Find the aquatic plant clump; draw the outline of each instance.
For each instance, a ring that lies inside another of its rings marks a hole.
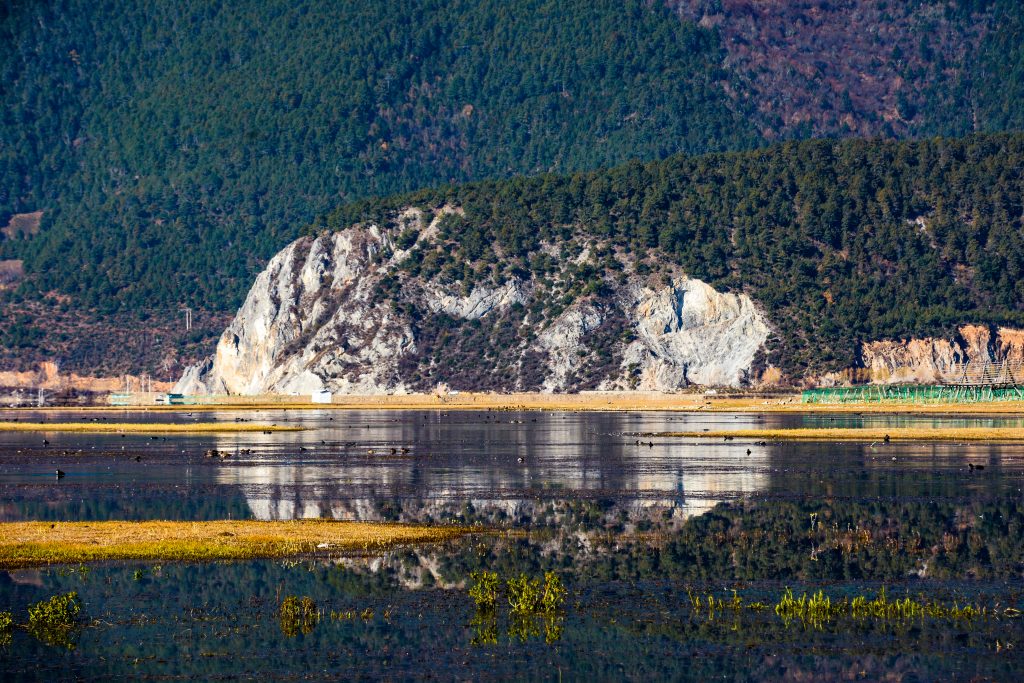
[[[81,611],[81,605],[77,592],[72,592],[62,595],[57,595],[29,606],[28,611],[29,618],[27,628],[28,632],[37,639],[47,644],[73,649],[74,645],[71,637],[74,631],[78,626],[78,618]]]
[[[498,576],[495,572],[483,571],[470,573],[473,583],[469,590],[469,595],[474,601],[478,610],[486,612],[495,610],[497,603],[499,584]]]
[[[2,611],[0,614],[0,646],[9,645],[12,639],[12,634],[14,626],[13,616],[10,611]]]
[[[550,571],[545,573],[545,580],[543,592],[541,599],[541,610],[546,614],[554,613],[561,610],[564,604],[566,598],[567,592],[560,578],[555,572]]]
[[[549,614],[560,610],[565,600],[566,590],[562,584],[560,577],[554,572],[549,571],[545,573],[543,586],[539,578],[529,578],[524,573],[507,581],[509,603],[513,613],[524,614]]]
[[[321,617],[315,603],[310,597],[306,596],[299,598],[295,596],[287,596],[282,602],[278,611],[279,624],[282,632],[288,637],[293,637],[301,633],[306,636],[319,624]]]
[[[837,619],[846,618],[859,621],[900,622],[912,620],[967,621],[985,617],[992,618],[1015,618],[1021,615],[1017,609],[1008,607],[1000,610],[994,610],[969,604],[961,605],[957,602],[946,604],[920,596],[916,599],[909,596],[902,599],[891,600],[883,587],[875,597],[870,599],[863,595],[835,600],[820,590],[810,594],[802,593],[798,599],[789,587],[774,606],[774,612],[787,625],[795,620],[816,627]],[[704,599],[687,589],[694,614],[705,614],[709,619],[726,612],[738,614],[744,611],[757,612],[763,611],[768,606],[759,602],[746,602],[734,591],[730,600],[717,598],[711,593]]]
[[[507,582],[509,604],[513,613],[526,614],[532,614],[540,611],[541,596],[542,596],[540,579],[534,578],[522,574],[517,577],[510,578]]]
[[[558,641],[562,637],[564,616],[563,609],[567,593],[559,575],[552,571],[547,571],[542,579],[522,574],[506,579],[507,602],[510,608],[507,634],[511,640],[525,642],[531,638],[543,636],[546,643],[550,644]],[[471,644],[477,646],[498,643],[498,617],[497,608],[500,581],[496,572],[480,571],[469,574],[473,582],[469,589],[469,593],[477,608],[469,626],[473,629]]]

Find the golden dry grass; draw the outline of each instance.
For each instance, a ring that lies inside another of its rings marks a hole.
[[[297,555],[335,553],[339,551],[379,551],[399,544],[443,541],[469,532],[468,528],[448,526],[423,526],[388,523],[350,522],[327,520],[277,521],[217,521],[195,522],[164,521],[58,522],[20,522],[0,523],[0,571],[49,564],[79,563],[106,560],[197,561],[288,557]]]
[[[301,431],[305,428],[299,426],[282,426],[245,423],[214,422],[194,423],[110,423],[76,422],[72,423],[50,422],[8,422],[0,422],[0,431],[19,432],[65,432],[98,433],[193,434],[282,431]]]
[[[990,441],[994,442],[1009,441],[1024,441],[1024,428],[891,428],[804,428],[782,429],[753,429],[646,433],[642,436],[694,438],[718,438],[730,437],[751,440],[802,441],[860,441],[883,442],[887,436],[893,441]]]

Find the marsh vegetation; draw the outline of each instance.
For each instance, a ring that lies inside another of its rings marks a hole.
[[[506,634],[511,641],[525,642],[543,635],[544,643],[551,644],[561,639],[564,626],[564,608],[567,592],[558,573],[551,571],[544,572],[543,579],[522,573],[500,581],[496,572],[484,570],[470,573],[471,584],[468,593],[475,605],[475,612],[470,622],[472,632],[471,645],[494,645],[498,643],[502,582],[508,609],[505,621]]]

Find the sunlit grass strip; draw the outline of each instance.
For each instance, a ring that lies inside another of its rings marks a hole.
[[[649,437],[710,438],[722,439],[726,437],[751,440],[807,441],[863,441],[874,442],[897,441],[1024,441],[1024,428],[986,428],[982,427],[960,428],[891,428],[803,428],[781,429],[753,429],[643,433],[637,436]]]
[[[167,423],[110,423],[76,422],[72,423],[48,422],[8,422],[0,422],[0,431],[17,432],[67,432],[90,433],[133,433],[156,434],[198,434],[221,433],[258,432],[274,431],[279,432],[301,431],[305,428],[298,426],[285,426],[227,422]]]
[[[443,541],[470,532],[469,528],[323,520],[298,520],[294,521],[218,521],[196,522],[162,521],[64,522],[20,522],[0,523],[0,571],[44,565],[111,560],[199,561],[288,557],[309,554],[328,554],[340,551],[379,551],[399,544]]]

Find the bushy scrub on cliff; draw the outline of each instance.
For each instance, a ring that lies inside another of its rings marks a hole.
[[[557,310],[583,297],[601,298],[606,283],[620,276],[623,259],[639,274],[679,269],[720,289],[748,292],[776,325],[767,360],[784,368],[791,377],[855,365],[861,341],[899,336],[952,334],[962,322],[1024,325],[1024,135],[999,134],[915,142],[815,141],[783,144],[753,152],[673,157],[661,163],[633,163],[603,172],[486,182],[347,205],[314,223],[309,232],[341,229],[358,222],[394,223],[399,209],[412,205],[435,211],[445,204],[461,207],[463,214],[444,218],[436,239],[421,241],[395,272],[394,286],[410,275],[463,283],[498,283],[516,276],[543,282],[588,247],[594,254],[553,287],[543,306]]]

